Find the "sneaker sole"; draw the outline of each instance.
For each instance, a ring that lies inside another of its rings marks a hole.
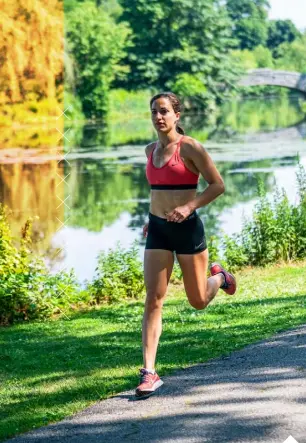
[[[154,394],[157,390],[160,387],[164,384],[162,380],[160,380],[155,383],[154,382],[153,389],[155,390],[149,391],[143,391],[137,392],[135,393],[135,397],[139,399],[143,399],[148,397]]]

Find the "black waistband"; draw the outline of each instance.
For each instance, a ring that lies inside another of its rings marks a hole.
[[[166,218],[163,218],[155,215],[149,212],[149,220],[155,221],[158,222],[166,222],[168,223]],[[198,213],[195,211],[189,215],[182,223],[184,223],[184,222],[194,218],[198,216]],[[178,224],[179,223],[173,222],[174,223]]]
[[[185,184],[181,185],[151,185],[151,189],[160,190],[166,190],[171,189],[169,190],[176,189],[197,189],[197,184]]]

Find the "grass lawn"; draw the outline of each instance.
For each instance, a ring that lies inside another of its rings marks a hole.
[[[138,370],[142,365],[141,328],[143,300],[114,306],[106,306],[84,313],[73,314],[69,318],[41,323],[22,324],[0,329],[0,384],[1,413],[0,440],[61,419],[78,411],[95,402],[125,390],[134,388],[138,383]],[[239,293],[231,298],[221,291],[205,311],[196,311],[188,303],[182,286],[172,286],[165,302],[163,316],[163,331],[157,355],[157,368],[159,375],[169,374],[172,370],[202,362],[223,355],[278,332],[306,322],[306,262],[297,265],[274,267],[264,269],[249,269],[239,274]]]

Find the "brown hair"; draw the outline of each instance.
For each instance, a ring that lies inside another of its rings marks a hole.
[[[151,98],[150,103],[150,108],[151,108],[154,101],[160,98],[165,98],[169,99],[175,113],[180,112],[181,112],[182,108],[182,105],[179,99],[174,93],[170,92],[162,92],[158,94],[157,94]],[[183,135],[185,134],[184,130],[181,125],[177,122],[176,127],[177,132]]]

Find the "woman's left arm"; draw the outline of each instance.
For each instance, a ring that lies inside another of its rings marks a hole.
[[[188,203],[192,212],[197,209],[206,205],[217,198],[220,195],[225,192],[225,187],[224,182],[213,161],[210,156],[200,143],[193,141],[193,143],[189,145],[188,156],[208,184],[208,187],[192,201]]]
[[[208,186],[204,191],[204,192],[196,196],[195,199],[189,202],[185,205],[174,209],[171,213],[167,214],[167,221],[176,221],[180,222],[182,221],[195,210],[208,204],[215,199],[225,191],[225,186],[222,178],[210,156],[200,143],[195,140],[191,140],[190,142],[186,143],[185,147],[186,157],[191,160],[208,184]]]

